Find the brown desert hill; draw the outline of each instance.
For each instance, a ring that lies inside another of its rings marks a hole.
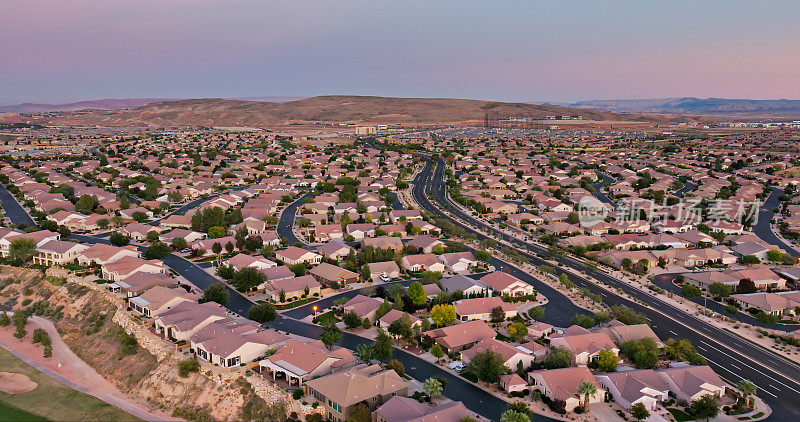
[[[486,112],[495,117],[517,117],[538,118],[557,115],[580,115],[584,120],[670,123],[680,121],[688,121],[694,118],[660,115],[623,113],[523,103],[513,103],[479,100],[435,98],[399,98],[364,96],[319,96],[284,103],[218,99],[196,99],[160,102],[124,110],[94,111],[78,114],[64,114],[50,121],[55,124],[71,124],[113,126],[258,126],[291,122],[308,122],[401,123],[411,124],[420,123],[478,122],[483,120]]]

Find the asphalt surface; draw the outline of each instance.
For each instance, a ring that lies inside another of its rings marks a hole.
[[[36,223],[33,220],[22,207],[8,190],[0,183],[0,203],[2,206],[5,216],[9,218],[14,224],[24,224],[29,227],[37,227]]]
[[[753,228],[753,233],[766,243],[777,246],[784,249],[790,254],[796,257],[800,257],[800,253],[790,246],[785,241],[774,234],[771,229],[770,223],[774,216],[773,209],[781,205],[779,197],[783,192],[779,189],[773,189],[772,192],[760,209],[757,222]]]
[[[740,379],[749,379],[758,386],[758,393],[773,409],[772,420],[797,420],[800,416],[800,404],[797,399],[800,395],[800,367],[791,362],[726,331],[719,329],[656,298],[651,294],[632,287],[601,271],[597,271],[592,275],[601,282],[622,291],[624,296],[607,292],[582,276],[567,273],[570,280],[580,288],[585,288],[593,293],[600,294],[607,305],[625,305],[645,315],[648,319],[654,332],[661,338],[684,338],[690,340],[718,374],[735,385]],[[453,222],[469,230],[474,229],[458,220],[467,221],[472,225],[484,227],[496,237],[509,241],[535,265],[550,264],[539,257],[548,255],[547,250],[538,245],[521,241],[478,220],[450,204],[445,196],[446,188],[443,177],[444,167],[440,159],[434,171],[430,160],[416,178],[412,191],[414,198],[423,209]],[[587,271],[586,265],[569,256],[557,258],[561,263],[579,271]],[[446,208],[459,218],[454,219],[443,213],[438,206]],[[435,206],[426,196],[429,191],[439,205]],[[479,232],[475,232],[479,239],[487,238]]]
[[[277,233],[280,238],[287,238],[289,241],[289,246],[301,241],[297,237],[292,229],[296,218],[297,211],[302,204],[302,201],[306,198],[310,197],[314,191],[310,190],[287,206],[281,213],[278,225],[276,229]]]

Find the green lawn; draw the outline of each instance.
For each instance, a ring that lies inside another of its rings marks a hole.
[[[318,315],[315,319],[317,324],[321,325],[325,325],[329,323],[335,324],[336,323],[340,321],[340,319],[339,318],[335,316],[334,311],[330,311],[323,314]]]
[[[695,420],[691,416],[679,409],[673,408],[666,409],[670,412],[677,422],[684,422],[691,421]]]
[[[47,421],[47,419],[33,414],[17,408],[13,406],[7,404],[3,402],[0,402],[0,420],[7,421],[18,421],[22,422],[35,421]]]
[[[281,304],[273,304],[276,310],[283,310],[290,309],[310,303],[316,301],[320,299],[320,297],[311,297],[299,300],[296,300],[292,302]]]
[[[0,371],[25,374],[39,385],[30,392],[19,394],[9,394],[0,392],[0,420],[23,421],[58,420],[91,421],[133,421],[140,420],[133,416],[96,398],[65,386],[40,372],[20,360],[4,349],[0,348]]]

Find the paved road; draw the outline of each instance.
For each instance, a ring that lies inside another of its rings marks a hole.
[[[779,197],[783,192],[779,189],[774,188],[767,200],[762,206],[759,213],[757,222],[753,228],[753,233],[766,243],[778,246],[786,251],[790,254],[796,257],[800,257],[800,253],[785,242],[785,241],[774,234],[771,229],[770,223],[774,216],[773,209],[781,205]]]
[[[0,185],[0,205],[1,203],[5,215],[15,224],[24,224],[29,227],[37,227],[36,223],[33,220],[12,195],[1,183]]]
[[[310,190],[287,206],[281,213],[278,225],[276,229],[277,233],[280,238],[287,238],[289,241],[289,246],[301,241],[295,234],[292,228],[296,218],[296,214],[304,199],[312,196],[313,191]]]
[[[601,295],[607,305],[625,305],[647,316],[655,333],[663,339],[672,337],[689,339],[722,377],[734,383],[743,378],[751,380],[758,386],[759,394],[773,409],[772,420],[790,420],[800,418],[800,404],[796,399],[800,393],[800,367],[793,363],[752,344],[728,332],[724,331],[657,299],[651,294],[640,291],[598,270],[592,275],[603,283],[622,290],[626,296],[608,293],[584,277],[569,273],[568,277],[579,287]],[[497,237],[512,242],[535,266],[547,263],[539,257],[549,254],[546,249],[534,244],[520,241],[481,222],[448,203],[445,194],[446,187],[443,181],[444,166],[440,160],[434,172],[430,161],[418,176],[412,190],[415,200],[427,211],[448,219],[472,231],[472,226],[463,224],[459,220],[469,221],[471,225],[483,225]],[[579,271],[586,271],[587,267],[581,262],[569,256],[558,259],[561,263]],[[441,212],[439,206],[449,208],[459,219],[454,219]],[[426,192],[431,192],[439,207],[427,199]],[[476,232],[479,240],[487,237]]]

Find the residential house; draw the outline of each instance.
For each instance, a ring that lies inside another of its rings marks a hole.
[[[422,333],[422,336],[426,337],[438,344],[448,353],[455,353],[469,348],[486,338],[493,338],[498,334],[487,323],[481,320],[474,320],[453,325],[435,329]]]
[[[513,304],[503,301],[501,297],[495,296],[491,297],[483,297],[459,300],[453,303],[456,311],[457,318],[461,321],[475,320],[476,319],[487,321],[492,320],[492,310],[496,308],[501,308],[504,314],[504,319],[512,318],[517,315],[517,308]]]
[[[154,273],[166,273],[166,268],[162,261],[156,260],[146,260],[136,257],[130,256],[126,256],[118,260],[102,265],[102,278],[114,282],[123,280],[135,273],[139,272]]]
[[[450,294],[456,291],[461,291],[464,297],[482,297],[489,296],[491,291],[487,285],[481,281],[462,275],[455,275],[455,276],[444,278],[438,281],[442,289],[442,290]]]
[[[310,273],[318,282],[328,286],[344,286],[358,281],[359,276],[358,274],[335,265],[323,262],[310,270]]]
[[[438,239],[432,237],[428,235],[420,235],[412,239],[407,242],[408,245],[411,245],[416,247],[424,253],[432,253],[437,246],[445,247],[445,243]]]
[[[500,271],[495,271],[482,277],[480,280],[488,286],[494,291],[502,295],[506,295],[516,297],[530,295],[534,293],[534,289],[533,286],[515,277],[508,273]]]
[[[384,261],[386,262],[367,263],[368,267],[370,271],[373,281],[377,281],[381,275],[386,275],[391,279],[395,279],[400,277],[400,269],[395,261]]]
[[[312,379],[351,367],[355,364],[356,360],[350,351],[344,348],[337,348],[330,350],[319,340],[312,340],[307,342],[296,339],[290,339],[273,354],[258,363],[263,375],[264,371],[270,371],[274,380],[280,377],[286,380],[289,385],[301,386],[306,382]]]
[[[88,249],[88,246],[78,243],[53,239],[45,241],[36,247],[37,254],[33,257],[33,264],[48,266],[60,265],[72,262],[77,258],[78,254]]]
[[[520,362],[523,368],[529,369],[536,359],[534,355],[529,353],[522,349],[515,347],[512,344],[498,340],[494,338],[485,338],[480,341],[470,348],[460,352],[460,359],[464,362],[468,362],[478,354],[490,350],[500,355],[502,358],[506,367],[513,371],[517,369]]]
[[[619,349],[608,335],[604,333],[590,333],[586,334],[567,335],[560,337],[552,338],[550,344],[552,348],[563,347],[570,351],[574,356],[575,363],[578,365],[586,365],[597,358],[601,350],[607,350],[612,351],[615,355],[619,355]]]
[[[293,246],[291,246],[286,249],[277,251],[274,253],[276,258],[288,265],[293,265],[299,263],[317,264],[321,262],[322,256],[310,251]]]
[[[438,257],[432,253],[430,254],[406,255],[401,260],[401,268],[410,272],[433,271],[444,272],[445,267],[443,263],[439,261]]]
[[[422,321],[417,317],[396,309],[392,309],[380,318],[378,320],[378,325],[384,329],[388,329],[391,324],[397,320],[405,316],[408,317],[412,327],[421,327]]]
[[[438,256],[439,261],[444,265],[446,269],[454,273],[458,273],[467,272],[478,265],[479,260],[476,260],[472,252],[468,251],[463,252],[445,253]]]
[[[365,402],[371,411],[385,403],[391,398],[397,396],[407,396],[409,383],[392,369],[385,370],[379,365],[369,365],[363,364],[345,370],[308,381],[305,386],[307,393],[312,396],[322,404],[329,421],[338,422],[348,421],[354,407]]]
[[[304,297],[312,297],[319,296],[322,286],[311,274],[298,277],[290,277],[268,282],[262,288],[269,297],[269,299],[279,303],[282,293],[284,297],[284,301],[300,299]]]
[[[472,415],[461,401],[453,401],[441,404],[431,404],[420,402],[415,399],[398,395],[391,398],[373,412],[373,422],[429,422],[433,421],[450,422],[457,422],[463,420],[468,416],[472,417]]]
[[[134,312],[148,317],[152,317],[160,314],[183,302],[189,301],[194,302],[200,298],[196,295],[188,292],[182,288],[176,287],[154,286],[139,296],[128,298],[128,305]]]
[[[588,404],[599,403],[604,400],[606,391],[596,380],[590,371],[584,366],[547,370],[541,370],[533,371],[528,373],[528,379],[534,390],[538,390],[543,395],[554,401],[560,401],[565,403],[565,410],[570,413],[577,407],[582,405],[584,397],[578,395],[578,388],[582,382],[588,382],[593,384],[597,387],[597,391],[594,395],[589,397]]]
[[[102,265],[117,261],[125,257],[139,257],[141,253],[133,246],[129,246],[120,247],[98,243],[90,246],[78,254],[77,257],[79,264],[86,266],[94,264],[98,265]]]
[[[611,394],[615,402],[630,412],[631,405],[642,403],[650,412],[657,409],[658,403],[666,401],[670,390],[669,386],[657,372],[651,369],[597,374],[595,377],[602,387]]]
[[[343,311],[345,312],[354,311],[361,319],[368,318],[371,322],[375,320],[376,311],[383,301],[378,299],[358,294],[343,305]]]
[[[190,337],[204,327],[213,322],[229,318],[227,310],[223,307],[215,302],[208,302],[200,304],[192,301],[184,301],[177,304],[170,309],[155,315],[154,322],[156,334],[179,341],[183,340],[188,341]]]
[[[221,320],[210,323],[190,337],[190,346],[196,356],[200,359],[222,367],[233,367],[252,362],[263,356],[270,349],[275,349],[286,343],[291,337],[271,329],[262,329],[260,324],[251,321],[239,322]]]
[[[669,389],[678,400],[684,400],[689,402],[698,399],[707,394],[717,397],[722,397],[726,389],[726,385],[716,373],[708,366],[683,366],[664,369],[655,372],[668,384]]]
[[[241,253],[240,253],[224,261],[224,265],[232,266],[237,271],[247,267],[253,267],[259,270],[278,267],[277,263],[260,256],[253,256]]]

